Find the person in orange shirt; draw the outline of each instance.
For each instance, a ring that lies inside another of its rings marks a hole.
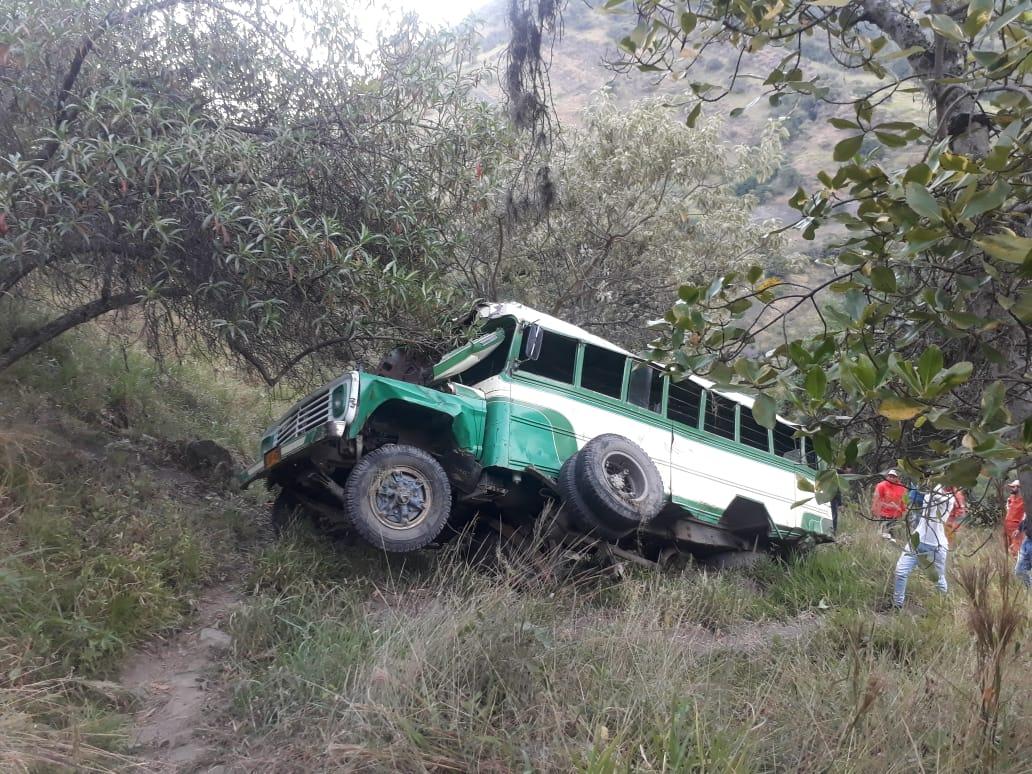
[[[871,506],[874,519],[881,521],[883,526],[882,537],[890,537],[889,528],[899,520],[905,514],[905,501],[908,489],[900,482],[899,473],[894,469],[889,469],[884,475],[884,479],[875,488]]]
[[[1006,506],[1006,511],[1003,524],[1006,544],[1011,557],[1017,557],[1024,537],[1020,530],[1020,525],[1025,516],[1025,508],[1020,489],[1020,481],[1016,479],[1008,484],[1009,495]]]
[[[947,486],[943,488],[945,492],[953,495],[954,503],[952,510],[947,519],[945,527],[945,533],[951,545],[953,543],[956,532],[958,531],[967,515],[967,507],[966,496],[963,490],[958,487],[951,487]]]

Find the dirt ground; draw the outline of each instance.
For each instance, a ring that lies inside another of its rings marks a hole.
[[[129,658],[120,676],[120,683],[140,698],[140,709],[135,713],[131,738],[131,753],[139,759],[142,770],[157,772],[217,772],[226,770],[220,751],[212,745],[206,733],[209,713],[223,701],[218,679],[220,657],[231,647],[231,639],[222,629],[234,609],[242,602],[231,582],[208,589],[199,601],[193,624],[165,641],[155,641]]]

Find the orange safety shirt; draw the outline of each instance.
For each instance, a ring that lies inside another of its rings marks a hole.
[[[1004,520],[1004,530],[1010,554],[1016,557],[1025,536],[1017,530],[1025,515],[1025,509],[1023,499],[1020,494],[1011,494],[1007,500],[1006,513]]]
[[[874,516],[883,519],[897,519],[902,517],[905,509],[904,504],[907,488],[901,484],[883,480],[876,486],[873,504]]]
[[[946,526],[946,534],[951,543],[952,543],[956,534],[967,515],[967,506],[966,495],[963,490],[955,488],[946,489],[954,496],[954,506],[947,519]]]

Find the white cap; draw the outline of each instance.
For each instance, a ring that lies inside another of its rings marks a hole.
[[[890,469],[886,471],[885,476],[899,476],[899,474],[897,470],[893,468],[890,468]]]
[[[1008,484],[1009,487],[1020,487],[1020,481],[1021,480],[1015,479]]]

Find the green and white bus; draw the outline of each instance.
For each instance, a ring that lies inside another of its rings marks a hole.
[[[702,556],[776,549],[833,539],[832,511],[812,500],[792,507],[808,497],[798,480],[814,481],[813,457],[793,426],[780,418],[772,432],[753,420],[750,397],[712,389],[711,383],[695,377],[677,381],[618,346],[573,325],[516,303],[493,303],[478,308],[479,337],[440,359],[426,385],[358,371],[347,372],[297,403],[261,438],[261,458],[241,476],[245,486],[262,477],[278,494],[272,513],[278,525],[306,510],[326,524],[349,528],[387,552],[410,551],[438,543],[478,518],[518,529],[531,526],[549,498],[562,504],[554,529],[618,544],[658,556],[674,550]]]

